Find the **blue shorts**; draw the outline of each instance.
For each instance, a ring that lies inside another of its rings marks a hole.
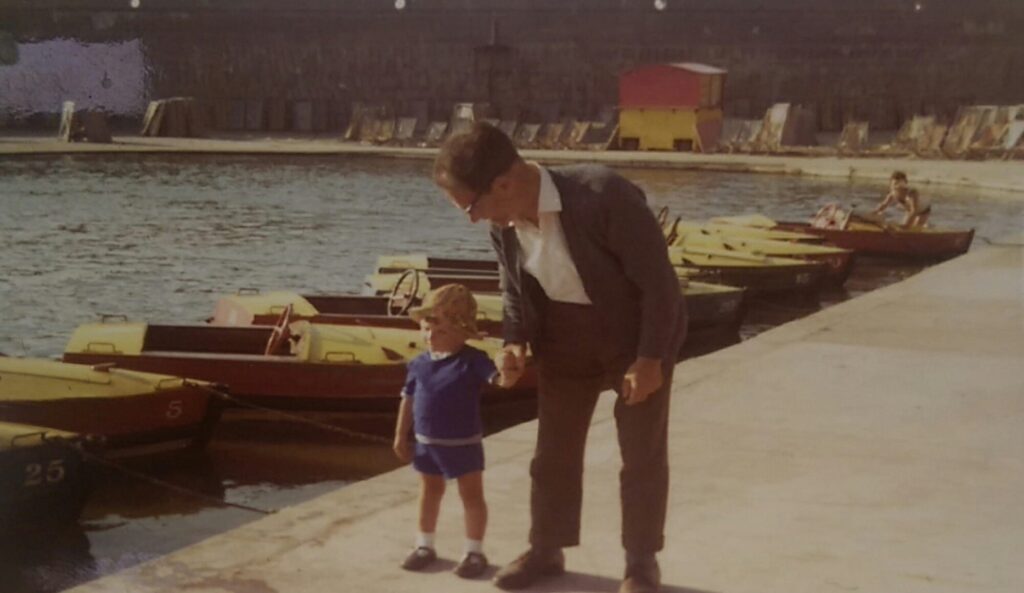
[[[447,479],[454,479],[466,474],[484,470],[484,458],[483,447],[481,443],[471,445],[453,446],[431,445],[416,442],[414,455],[412,464],[415,470],[423,474],[436,475],[442,475]]]

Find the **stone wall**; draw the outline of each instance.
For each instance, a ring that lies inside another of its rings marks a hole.
[[[950,117],[961,104],[1024,103],[1024,2],[1017,0],[665,0],[665,10],[656,10],[653,0],[405,0],[405,9],[395,10],[395,0],[144,0],[133,10],[127,0],[0,0],[0,12],[10,16],[8,28],[21,43],[65,37],[98,43],[140,38],[145,48],[151,97],[192,95],[212,103],[257,99],[280,105],[299,100],[323,102],[337,112],[353,102],[385,104],[397,114],[444,119],[455,101],[490,101],[503,117],[537,121],[565,117],[596,117],[617,101],[617,74],[636,64],[663,61],[700,61],[727,68],[726,113],[738,117],[759,117],[772,102],[789,101],[815,106],[823,130],[838,130],[847,118],[869,119],[873,128],[894,128],[917,112]]]

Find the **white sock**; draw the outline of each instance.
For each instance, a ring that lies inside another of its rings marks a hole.
[[[465,543],[465,554],[473,553],[473,552],[481,554],[483,553],[482,540],[477,540],[467,539]]]
[[[432,549],[434,548],[434,533],[417,532],[416,541],[416,547],[424,547]]]

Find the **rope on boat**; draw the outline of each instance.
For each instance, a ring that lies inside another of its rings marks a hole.
[[[190,497],[200,499],[218,506],[229,507],[250,512],[266,515],[275,514],[276,510],[263,509],[239,503],[234,503],[187,488],[133,470],[123,465],[90,452],[85,448],[61,439],[46,439],[51,442],[57,442],[66,446],[72,447],[88,461],[94,463],[105,466],[136,479]]]
[[[381,436],[345,428],[317,421],[300,415],[288,413],[277,409],[261,406],[236,398],[225,392],[203,385],[193,385],[223,400],[242,407],[269,413],[285,418],[307,424],[318,428],[350,437],[388,446],[392,446],[392,440]]]

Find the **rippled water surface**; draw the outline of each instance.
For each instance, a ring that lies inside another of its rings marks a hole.
[[[246,287],[293,289],[305,292],[358,292],[378,253],[416,252],[485,258],[491,254],[484,225],[472,226],[429,183],[427,161],[321,157],[147,157],[70,157],[0,160],[0,351],[11,355],[56,356],[75,326],[109,313],[156,322],[199,322],[211,313],[217,295]],[[396,466],[387,446],[348,440],[252,414],[229,413],[217,430],[206,459],[142,468],[144,472],[203,494],[207,499],[191,498],[117,474],[105,475],[83,517],[82,529],[50,548],[13,558],[0,552],[0,580],[20,591],[52,591],[130,566],[258,517],[255,513],[218,507],[212,498],[269,509],[291,504]],[[867,207],[882,197],[884,184],[751,175],[653,170],[625,170],[656,202],[687,218],[760,212],[778,219],[805,219],[827,200]],[[1024,202],[1003,196],[977,196],[953,189],[922,186],[934,202],[933,225],[977,228],[976,246],[1024,228]],[[919,268],[882,266],[857,269],[839,300],[900,279]],[[753,321],[745,335],[807,312],[781,311]],[[331,418],[386,434],[390,418]]]

